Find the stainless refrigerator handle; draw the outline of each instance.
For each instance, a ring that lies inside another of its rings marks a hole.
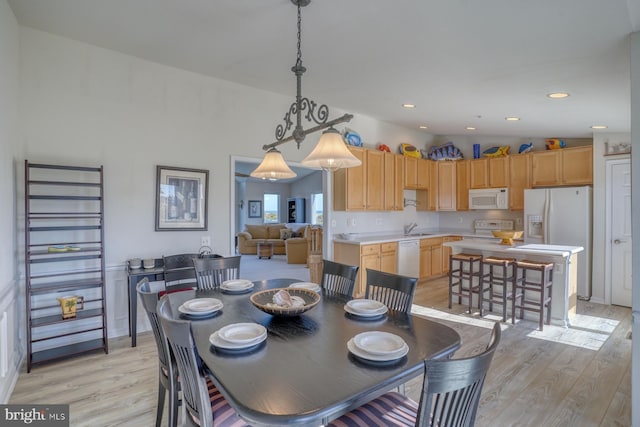
[[[545,200],[544,204],[543,223],[543,244],[549,244],[550,238],[550,223],[549,219],[551,199],[551,194],[549,190],[545,190]]]

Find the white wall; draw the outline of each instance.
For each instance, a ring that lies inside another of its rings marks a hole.
[[[23,292],[18,286],[18,264],[24,257],[18,253],[17,244],[18,238],[16,228],[18,207],[15,194],[17,170],[23,167],[19,159],[16,159],[16,149],[20,139],[18,118],[19,104],[19,27],[11,9],[5,0],[0,0],[0,197],[3,201],[0,211],[0,272],[0,402],[6,403],[17,378],[21,359],[25,352],[19,338],[24,336],[24,328],[20,328],[20,318],[24,319],[24,307]]]
[[[236,219],[232,205],[238,195],[231,177],[231,158],[263,158],[262,144],[270,142],[281,112],[288,111],[292,98],[161,65],[32,29],[23,27],[19,31],[21,60],[20,89],[21,115],[24,132],[15,157],[18,165],[17,193],[23,193],[22,160],[66,164],[105,165],[105,217],[109,336],[127,335],[127,325],[125,260],[135,257],[144,258],[198,250],[203,235],[211,236],[213,252],[224,254],[232,253]],[[155,187],[155,169],[157,164],[210,170],[208,232],[154,232]],[[365,141],[388,141],[422,143],[425,134],[356,115],[348,125],[360,132]],[[279,147],[287,161],[297,162],[307,156],[320,136],[319,132],[308,136],[298,151],[294,142]],[[247,185],[244,198],[255,199]],[[332,118],[345,112],[331,108]],[[19,195],[18,207],[23,203]]]

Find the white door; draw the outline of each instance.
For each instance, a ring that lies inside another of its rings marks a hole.
[[[631,307],[632,298],[632,284],[631,280],[632,264],[631,204],[631,173],[629,160],[615,160],[607,163],[608,190],[611,196],[608,211],[610,233],[611,287],[611,300],[612,304]]]

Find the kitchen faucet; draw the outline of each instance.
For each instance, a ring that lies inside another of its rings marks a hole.
[[[412,230],[416,228],[419,225],[415,222],[413,222],[404,226],[404,234],[406,235],[410,234]]]

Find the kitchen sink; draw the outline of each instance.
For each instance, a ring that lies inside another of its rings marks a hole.
[[[422,236],[427,236],[435,234],[433,233],[419,232],[421,233],[414,233],[406,234],[405,236],[411,237]]]

